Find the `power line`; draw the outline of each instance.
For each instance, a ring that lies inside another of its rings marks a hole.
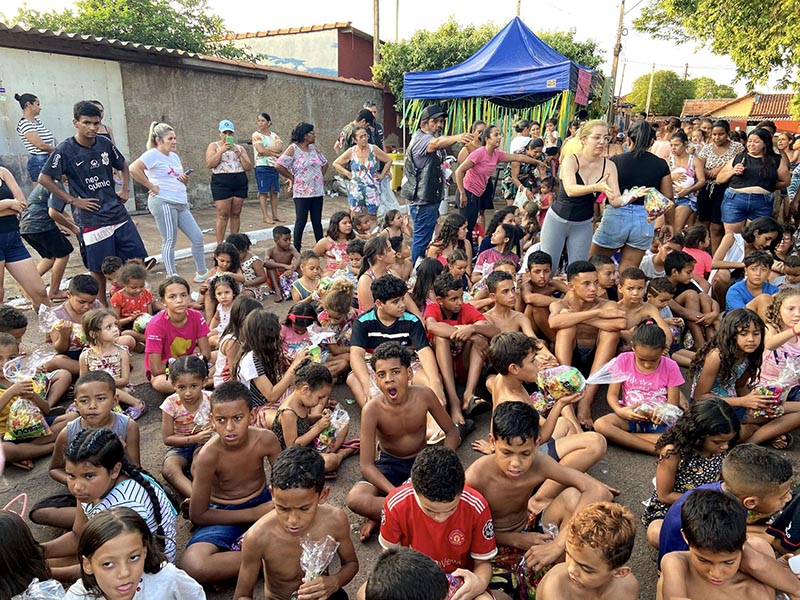
[[[736,70],[736,67],[712,66],[707,67],[703,66],[691,66],[691,69],[698,70]],[[685,64],[679,65],[674,65],[655,63],[657,67],[660,67],[676,69],[685,69]],[[647,61],[636,61],[628,59],[624,59],[630,64],[651,65],[654,63]]]
[[[626,15],[626,16],[644,1],[645,0],[640,0],[637,2],[626,11],[625,11],[624,15]]]

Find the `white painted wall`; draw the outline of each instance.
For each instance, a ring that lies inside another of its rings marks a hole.
[[[125,156],[129,158],[129,147],[120,69],[118,62],[5,48],[0,48],[0,77],[6,90],[6,102],[0,102],[0,155],[25,155],[24,147],[16,134],[16,125],[21,115],[21,110],[13,94],[32,93],[39,97],[42,105],[42,111],[39,118],[55,135],[59,142],[74,134],[72,119],[72,110],[74,103],[80,100],[99,100],[105,107],[104,123],[113,130],[117,146]]]
[[[253,53],[268,55],[268,60],[257,61],[262,64],[329,76],[338,76],[338,29],[317,31],[294,34],[276,35],[260,38],[252,38],[233,41],[235,45],[250,48]]]

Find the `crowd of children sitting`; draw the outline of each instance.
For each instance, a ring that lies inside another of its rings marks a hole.
[[[346,511],[324,502],[342,461],[357,454],[363,479],[346,494],[347,509],[366,520],[359,534],[363,543],[376,533],[384,552],[358,596],[370,599],[639,598],[639,583],[628,565],[637,526],[631,511],[613,501],[620,492],[587,474],[612,443],[657,457],[653,491],[642,518],[647,540],[660,552],[659,598],[773,598],[776,590],[800,599],[800,581],[779,555],[800,549],[799,500],[791,500],[792,465],[775,451],[790,447],[800,422],[800,256],[793,251],[793,230],[769,218],[754,219],[741,234],[727,234],[713,252],[702,224],[656,239],[640,265],[617,272],[614,260],[603,255],[565,265],[539,249],[537,238],[544,202],[496,211],[483,238],[467,239],[467,220],[457,213],[444,216],[423,260],[410,265],[409,220],[393,209],[372,233],[355,228],[349,212],[334,213],[326,236],[310,250],[296,251],[288,227],[273,227],[274,244],[261,259],[246,234],[233,234],[213,251],[214,267],[197,290],[177,275],[151,283],[142,264],[106,259],[102,269],[111,284],[108,298],[98,298],[98,283],[88,274],[72,278],[64,304],[39,316],[51,350],[31,380],[5,368],[0,383],[0,432],[7,463],[29,471],[37,458],[50,456],[50,476],[67,489],[39,501],[30,512],[31,521],[61,529],[64,535],[38,546],[21,518],[0,510],[0,599],[24,592],[34,577],[73,583],[67,598],[203,598],[202,585],[236,581],[234,599],[251,598],[263,566],[268,598],[339,599],[359,568]],[[131,389],[131,353],[144,353],[146,378],[162,396],[163,482],[141,468],[139,420],[149,407]],[[28,319],[19,310],[0,308],[0,363],[19,361]],[[474,415],[491,410],[489,438],[471,440],[477,457],[465,469],[455,451],[474,431]],[[361,413],[358,439],[352,439],[346,410],[330,397],[335,383],[346,383]],[[185,548],[175,546],[178,515],[191,521],[191,536]],[[282,323],[269,306],[286,300],[293,303]],[[601,387],[610,411],[599,410],[595,400]],[[339,569],[327,569],[336,554]]]

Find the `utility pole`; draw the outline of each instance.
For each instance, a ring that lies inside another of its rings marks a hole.
[[[683,78],[685,82],[688,78],[688,72],[689,64],[688,61],[685,65],[684,78]]]
[[[613,49],[613,55],[611,77],[612,83],[611,87],[612,95],[611,102],[609,106],[608,118],[609,122],[613,119],[616,112],[617,102],[615,94],[616,86],[616,79],[620,53],[622,48],[621,40],[623,31],[625,0],[621,0],[617,36],[615,45]]]
[[[620,77],[619,90],[619,94],[618,94],[621,98],[621,91],[623,87],[625,71],[626,69],[627,61],[626,59],[623,63],[623,67],[622,72]]]
[[[649,116],[651,100],[654,80],[655,64],[653,62],[651,73],[648,90],[645,111]]]
[[[517,0],[517,7],[516,16],[519,17],[521,16],[521,0]]]
[[[380,44],[379,21],[379,6],[380,0],[373,0],[373,64],[376,65],[380,63]]]
[[[395,24],[395,43],[399,43],[399,12],[400,0],[396,0],[396,6],[395,17],[396,15]]]

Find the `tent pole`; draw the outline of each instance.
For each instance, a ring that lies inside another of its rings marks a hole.
[[[404,97],[402,105],[402,114],[401,121],[402,125],[401,129],[402,133],[402,139],[401,143],[403,152],[405,155],[406,147],[406,101]]]

